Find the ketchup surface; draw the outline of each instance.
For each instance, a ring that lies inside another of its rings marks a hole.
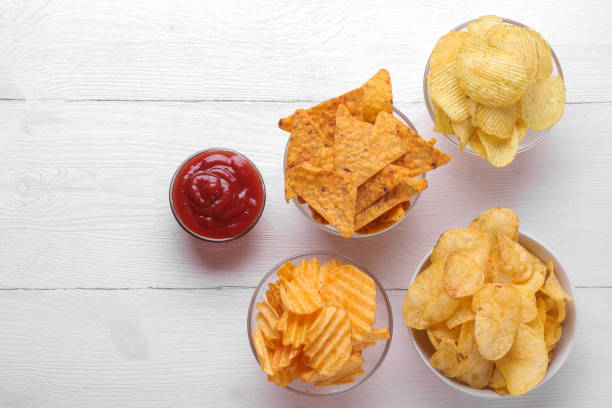
[[[239,235],[249,229],[257,219],[263,205],[263,187],[257,171],[251,163],[241,155],[226,151],[207,151],[195,156],[183,164],[176,175],[172,191],[172,196],[175,213],[185,227],[196,234],[215,239],[230,238]]]

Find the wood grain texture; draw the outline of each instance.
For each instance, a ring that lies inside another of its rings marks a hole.
[[[266,103],[214,103],[6,102],[1,104],[5,121],[0,122],[0,132],[10,140],[3,147],[0,169],[0,224],[2,231],[0,287],[11,288],[87,288],[255,286],[266,271],[282,259],[301,252],[322,249],[353,257],[378,275],[386,288],[405,288],[422,256],[434,245],[440,233],[451,227],[466,225],[483,209],[501,205],[516,209],[521,221],[521,229],[539,238],[558,254],[576,286],[611,286],[612,279],[601,256],[609,247],[612,216],[608,206],[611,201],[612,145],[604,142],[612,125],[612,105],[569,105],[561,122],[533,149],[520,155],[512,165],[498,170],[476,157],[460,152],[444,138],[438,142],[441,149],[454,155],[450,164],[428,175],[429,186],[403,224],[381,237],[345,240],[322,231],[282,199],[282,155],[288,135],[275,127],[277,119],[304,104]],[[267,201],[264,213],[257,227],[244,238],[224,245],[208,244],[195,240],[183,232],[172,217],[168,203],[168,184],[178,164],[192,152],[214,145],[237,149],[252,159],[261,170],[267,187]],[[436,136],[422,104],[399,105],[426,138]]]
[[[4,1],[0,5],[0,98],[34,99],[257,100],[303,100],[320,101],[363,82],[381,66],[392,71],[396,102],[422,101],[422,76],[427,58],[439,36],[460,24],[484,14],[496,14],[523,22],[541,32],[557,52],[565,72],[569,102],[611,102],[612,78],[605,67],[612,56],[612,42],[608,28],[612,10],[610,2],[603,0],[585,2],[529,1],[482,2],[473,0],[459,2],[439,1],[322,1],[300,2],[267,0],[254,2],[245,0],[217,1],[186,1],[114,0],[85,3],[79,0],[33,0],[25,2]]]
[[[372,377],[355,389],[339,396],[322,398],[302,397],[268,383],[251,352],[246,333],[246,315],[252,290],[228,289],[223,291],[205,290],[111,290],[93,291],[69,290],[4,292],[1,297],[0,342],[0,407],[170,407],[266,406],[283,407],[396,406],[508,407],[512,406],[531,407],[541,406],[572,407],[585,402],[590,407],[607,407],[612,397],[608,373],[612,358],[608,345],[609,324],[600,312],[612,308],[608,289],[578,289],[576,301],[579,309],[579,326],[573,352],[563,367],[549,382],[520,400],[508,400],[496,403],[466,396],[442,383],[420,360],[413,347],[399,311],[404,291],[388,292],[395,312],[392,345],[384,363]]]

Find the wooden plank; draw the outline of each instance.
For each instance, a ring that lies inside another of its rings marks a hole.
[[[35,99],[268,100],[323,100],[357,86],[383,66],[391,70],[396,102],[422,102],[422,76],[427,58],[438,38],[455,26],[484,14],[493,13],[524,22],[541,32],[557,52],[567,77],[568,100],[572,102],[612,102],[612,80],[605,62],[612,58],[612,42],[608,28],[612,10],[611,2],[600,0],[571,5],[571,11],[551,0],[483,4],[476,0],[457,2],[425,2],[414,0],[399,2],[376,1],[246,2],[207,1],[177,2],[141,0],[112,0],[85,4],[78,0],[34,0],[26,2],[1,2],[0,7],[0,98]]]
[[[0,405],[4,407],[160,407],[277,406],[308,407],[315,403],[318,407],[419,406],[488,407],[515,406],[514,399],[499,403],[467,397],[445,385],[425,367],[414,350],[400,312],[404,291],[391,291],[390,295],[395,314],[392,345],[385,362],[371,378],[354,390],[336,397],[314,399],[297,395],[268,383],[251,352],[246,334],[246,314],[252,290],[240,289],[219,290],[104,290],[0,291],[0,333]],[[571,407],[582,404],[592,407],[607,407],[612,397],[608,373],[612,358],[607,339],[612,335],[608,321],[600,312],[612,308],[611,289],[578,289],[576,301],[580,309],[579,328],[573,351],[565,365],[547,384],[520,400],[523,407],[546,406]]]
[[[604,142],[612,125],[612,104],[569,105],[564,118],[535,148],[523,154],[509,167],[497,170],[480,159],[460,152],[445,139],[439,141],[440,148],[454,155],[450,164],[429,175],[430,185],[402,225],[377,238],[345,240],[321,231],[283,199],[282,155],[288,135],[275,127],[278,118],[293,111],[299,104],[259,103],[69,103],[59,102],[33,103],[2,101],[4,121],[0,121],[0,133],[9,140],[0,146],[0,225],[2,229],[0,288],[127,287],[209,287],[225,285],[254,286],[268,269],[286,257],[303,252],[322,249],[353,257],[377,274],[387,288],[404,288],[423,255],[434,245],[441,231],[466,224],[484,209],[503,204],[518,211],[522,229],[547,243],[558,255],[577,286],[612,285],[612,280],[601,254],[606,254],[612,214],[609,210],[612,147]],[[189,154],[209,146],[224,146],[239,150],[252,159],[261,170],[267,187],[267,204],[259,225],[244,238],[227,244],[208,244],[192,239],[179,228],[171,214],[168,203],[169,182],[176,167]],[[432,125],[421,104],[399,106],[411,117],[426,138],[433,136]]]

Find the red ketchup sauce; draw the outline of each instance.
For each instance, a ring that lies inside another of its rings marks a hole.
[[[214,239],[225,239],[239,236],[249,230],[257,221],[263,208],[265,197],[263,184],[257,170],[251,162],[237,153],[226,151],[207,151],[196,155],[185,162],[178,170],[172,186],[171,201],[175,215],[187,230],[197,235]]]

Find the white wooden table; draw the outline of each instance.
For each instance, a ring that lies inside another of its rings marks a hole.
[[[611,4],[607,1],[452,2],[434,1],[329,1],[297,2],[125,0],[6,0],[0,3],[0,380],[0,407],[235,407],[505,406],[608,407],[612,403],[610,311],[612,307],[611,240],[612,214],[612,74]],[[435,136],[422,97],[422,74],[429,53],[439,35],[465,21],[492,12],[537,28],[555,49],[565,72],[568,104],[563,118],[540,144],[503,169],[494,169],[481,159],[459,152],[448,140],[439,140],[439,148],[454,155],[451,163],[428,176],[430,186],[402,226],[376,239],[346,240],[322,232],[282,200],[282,154],[287,135],[276,127],[278,118],[355,87],[384,66],[391,72],[396,106],[411,118],[425,138]],[[554,379],[526,397],[492,403],[463,395],[441,383],[418,359],[401,318],[401,301],[415,266],[443,230],[468,223],[480,211],[501,204],[517,211],[522,229],[545,242],[560,256],[576,288],[579,326],[573,353]],[[379,371],[357,389],[333,398],[301,397],[268,383],[252,356],[246,334],[246,312],[254,287],[269,268],[286,256],[320,248],[353,257],[378,274],[392,302],[396,327],[389,355]],[[263,173],[268,193],[266,209],[257,227],[241,240],[222,245],[208,245],[188,237],[173,220],[167,201],[169,181],[177,165],[192,152],[213,145],[237,149],[252,159]]]

